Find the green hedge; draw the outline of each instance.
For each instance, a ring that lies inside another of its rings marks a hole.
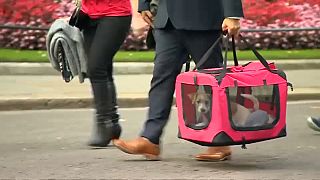
[[[25,50],[2,49],[0,49],[0,62],[48,62],[47,51]],[[262,50],[258,51],[268,60],[283,59],[320,59],[320,49],[308,49],[306,50]],[[116,54],[115,61],[118,62],[152,62],[154,57],[154,51],[120,51]],[[254,55],[251,51],[238,51],[238,59],[243,60],[247,60],[256,59]],[[232,53],[229,51],[229,57],[232,57]]]

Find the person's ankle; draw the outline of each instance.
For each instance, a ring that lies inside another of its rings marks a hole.
[[[148,141],[153,144],[157,145],[161,144],[159,142],[159,139],[158,141],[151,138],[149,138],[145,136],[139,136],[142,138]]]

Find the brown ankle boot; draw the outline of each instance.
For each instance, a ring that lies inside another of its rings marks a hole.
[[[228,146],[223,146],[219,147],[209,147],[206,151],[205,153],[202,153],[195,156],[195,159],[199,161],[222,161],[230,159],[231,157],[232,152],[230,147]]]
[[[160,160],[160,156],[159,158],[160,153],[160,149],[159,145],[151,143],[148,139],[143,137],[140,137],[134,140],[128,141],[127,141],[119,139],[115,139],[113,140],[113,144],[119,149],[124,152],[130,154],[143,155],[145,156],[147,160]]]

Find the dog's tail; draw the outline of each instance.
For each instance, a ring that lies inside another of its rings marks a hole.
[[[254,110],[258,110],[259,108],[259,102],[257,98],[251,94],[240,94],[241,96],[250,100],[253,102],[253,108]]]

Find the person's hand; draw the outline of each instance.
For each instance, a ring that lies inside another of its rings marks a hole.
[[[240,32],[240,19],[226,18],[225,18],[222,24],[222,30],[224,31],[228,31],[228,34],[231,35],[237,36]]]
[[[154,18],[152,14],[149,10],[145,11],[142,11],[141,14],[144,21],[148,24],[153,27],[153,18]]]

